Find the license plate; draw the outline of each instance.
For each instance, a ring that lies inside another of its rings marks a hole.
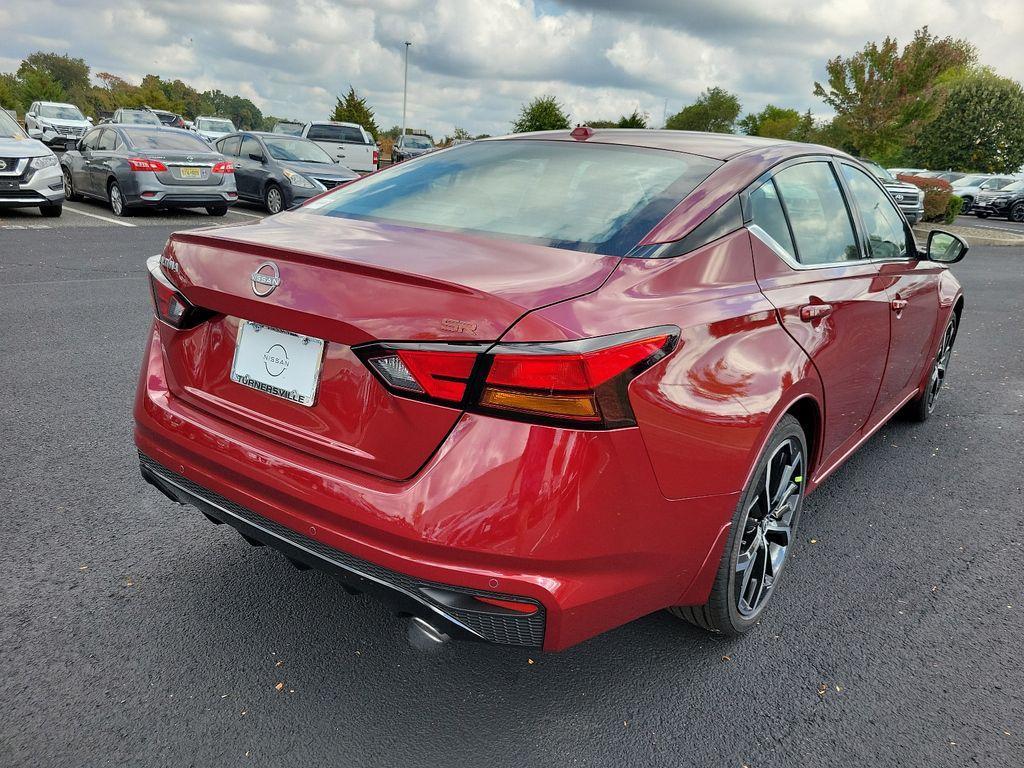
[[[239,327],[231,373],[232,382],[309,407],[313,406],[319,382],[321,362],[325,345],[323,340],[276,329],[244,320]]]
[[[182,167],[180,170],[180,174],[182,178],[188,178],[201,179],[202,177],[202,168],[193,167]]]

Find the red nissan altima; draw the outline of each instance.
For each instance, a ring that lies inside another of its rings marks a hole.
[[[473,142],[374,174],[262,222],[177,233],[148,264],[155,312],[135,402],[135,437],[144,478],[174,501],[193,505],[214,522],[231,524],[251,543],[276,547],[298,566],[329,570],[346,588],[376,594],[407,617],[421,640],[473,639],[556,651],[661,608],[727,636],[750,630],[771,600],[794,545],[803,499],[896,412],[928,419],[945,377],[963,306],[961,286],[947,268],[966,254],[966,242],[935,231],[922,251],[887,191],[853,158],[828,148],[752,137],[582,128]]]

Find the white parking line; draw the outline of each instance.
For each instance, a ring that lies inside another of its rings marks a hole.
[[[253,218],[262,219],[267,216],[250,213],[245,212],[233,209],[229,209],[229,213],[234,214],[245,216]]]
[[[66,203],[63,206],[65,210],[89,217],[101,220],[114,224],[126,227],[136,227],[137,225],[127,222],[81,210]]]

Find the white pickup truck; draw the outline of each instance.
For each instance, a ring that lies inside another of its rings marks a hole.
[[[362,126],[352,123],[325,121],[315,121],[307,124],[301,135],[318,144],[334,159],[340,164],[359,173],[369,173],[377,170],[379,159],[379,150],[372,137]]]

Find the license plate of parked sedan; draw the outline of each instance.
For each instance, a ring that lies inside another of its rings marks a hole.
[[[182,167],[180,170],[180,174],[182,178],[188,178],[201,179],[203,176],[201,168],[195,167]]]
[[[232,381],[259,391],[309,407],[313,405],[319,381],[321,362],[325,344],[323,340],[276,329],[248,321],[242,321],[238,332],[231,374]]]

